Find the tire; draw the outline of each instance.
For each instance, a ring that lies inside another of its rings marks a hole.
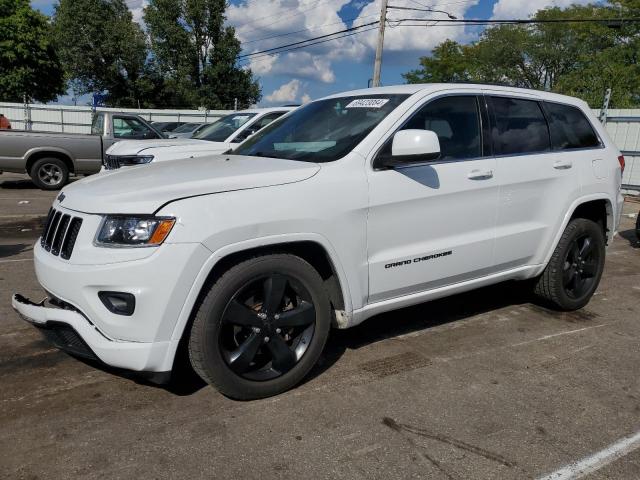
[[[637,239],[640,241],[640,211],[637,216],[636,221],[635,231]]]
[[[30,171],[30,176],[37,187],[43,190],[59,190],[67,183],[69,175],[69,170],[66,164],[61,159],[50,157],[39,159],[34,163]]]
[[[569,222],[549,262],[541,276],[537,280],[535,287],[535,292],[537,296],[554,308],[563,311],[573,311],[581,308],[588,303],[598,286],[604,268],[605,254],[605,240],[603,231],[600,225],[590,220],[579,218]]]
[[[272,254],[249,259],[231,268],[212,285],[197,309],[189,338],[189,355],[192,366],[201,378],[227,396],[239,400],[251,400],[279,394],[298,384],[316,363],[326,343],[331,322],[330,302],[321,277],[310,264],[298,257],[288,254]]]

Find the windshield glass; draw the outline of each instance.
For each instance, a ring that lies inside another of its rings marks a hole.
[[[389,95],[348,96],[313,102],[274,122],[260,131],[236,148],[232,153],[238,155],[251,155],[259,157],[269,157],[316,162],[331,162],[343,157],[352,150],[390,113],[410,95]]]
[[[256,113],[237,113],[222,117],[222,118],[213,124],[192,136],[192,138],[211,141],[222,142],[228,138],[250,119],[256,115]]]
[[[346,155],[361,141],[392,111],[409,96],[396,94],[340,97],[313,102],[276,121],[251,137],[234,150],[233,154],[253,156],[260,156],[318,162],[327,162],[334,161]]]
[[[182,125],[174,130],[173,129],[173,133],[187,133],[195,131],[195,130],[201,126],[201,124],[195,123],[187,123]]]

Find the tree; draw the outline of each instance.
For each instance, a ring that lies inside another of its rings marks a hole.
[[[467,81],[470,79],[469,65],[466,53],[465,54],[466,47],[451,40],[446,40],[434,48],[431,57],[421,57],[420,62],[422,68],[405,73],[403,77],[410,83],[450,82]]]
[[[154,106],[159,80],[153,68],[147,64],[148,49],[145,36],[139,25],[133,21],[131,13],[123,0],[61,0],[55,8],[53,23],[56,45],[70,83],[76,92],[82,94],[87,93],[106,92],[108,105],[135,107],[139,105],[145,107]]]
[[[31,8],[28,0],[0,0],[0,60],[0,100],[21,102],[24,95],[29,100],[35,100],[43,102],[54,100],[65,91],[62,67],[50,40],[51,29],[46,17]]]
[[[165,97],[171,105],[182,106],[217,108],[232,108],[236,98],[240,107],[246,107],[258,101],[261,96],[259,87],[250,70],[241,68],[236,64],[241,48],[233,27],[224,25],[226,0],[151,0],[145,10],[144,19],[148,29],[154,61],[165,83]]]
[[[558,22],[527,25],[502,25],[486,29],[477,42],[469,45],[461,45],[448,40],[436,47],[432,56],[420,58],[421,68],[404,74],[408,82],[425,81],[455,81],[460,79],[485,83],[501,83],[522,87],[548,90],[580,97],[594,107],[600,107],[606,88],[612,88],[611,106],[622,108],[640,105],[640,68],[637,61],[640,51],[640,26],[636,24]],[[538,11],[534,18],[541,20],[586,19],[593,20],[632,17],[640,16],[640,2],[636,0],[624,0],[614,5],[602,5],[572,6],[565,9],[553,8]]]

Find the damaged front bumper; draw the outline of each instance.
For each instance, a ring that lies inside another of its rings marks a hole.
[[[153,367],[161,364],[166,355],[170,342],[156,342],[152,343],[140,342],[121,341],[109,338],[102,333],[86,316],[70,305],[54,299],[47,303],[47,299],[36,303],[19,294],[14,294],[12,298],[12,306],[23,319],[40,329],[47,339],[57,347],[71,354],[88,359],[96,360],[113,367],[136,371],[153,380],[160,382],[168,379],[170,372],[157,372]]]

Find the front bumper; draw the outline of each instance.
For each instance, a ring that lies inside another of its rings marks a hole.
[[[74,355],[93,360],[97,360],[114,367],[138,371],[159,371],[168,352],[171,341],[150,343],[117,341],[106,337],[102,332],[79,311],[70,308],[61,308],[53,306],[45,306],[45,301],[35,303],[18,294],[14,294],[12,298],[12,306],[20,315],[23,319],[42,330],[48,340],[57,347]]]

